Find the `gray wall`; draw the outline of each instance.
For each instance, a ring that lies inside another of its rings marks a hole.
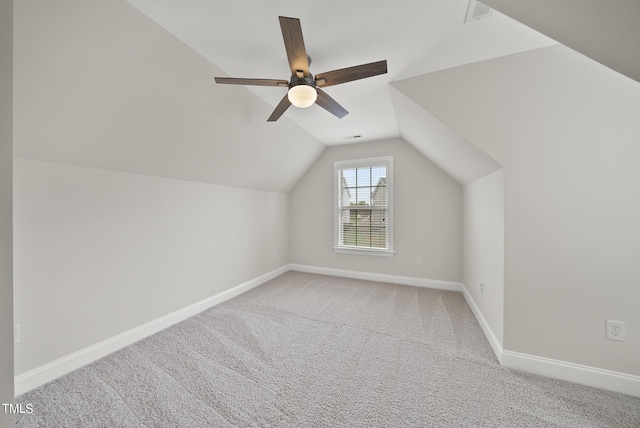
[[[504,289],[504,179],[503,168],[464,186],[463,191],[463,284],[469,293],[484,317],[500,345],[503,345]]]
[[[400,139],[382,141],[335,147],[327,149],[290,193],[291,219],[291,262],[298,264],[448,281],[461,281],[462,277],[462,187],[411,146]],[[333,213],[334,183],[334,161],[383,156],[394,155],[394,198],[395,256],[391,258],[374,256],[334,253],[333,248],[334,217]],[[423,265],[416,265],[416,256],[423,256]]]
[[[268,192],[16,158],[14,166],[14,234],[15,318],[21,325],[21,343],[16,347],[15,362],[18,375],[183,308],[278,268],[288,263],[288,194]]]
[[[505,204],[505,248],[504,349],[640,376],[640,286],[640,171],[638,160],[640,156],[640,84],[564,46],[554,46],[434,73],[414,79],[413,99],[504,166]],[[608,318],[626,322],[626,342],[616,342],[605,339],[605,322]]]
[[[12,259],[12,142],[13,105],[12,101],[13,85],[13,56],[12,52],[13,1],[0,0],[0,403],[13,403],[14,396],[13,339],[13,300]],[[13,427],[13,417],[0,410],[0,427]]]

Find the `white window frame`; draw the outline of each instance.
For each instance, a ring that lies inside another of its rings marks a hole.
[[[334,243],[333,250],[337,253],[343,253],[392,257],[395,255],[394,246],[393,196],[393,156],[379,157],[339,161],[334,161]],[[353,246],[341,246],[339,234],[340,232],[340,204],[339,200],[341,191],[340,172],[342,169],[346,169],[362,167],[374,167],[377,166],[386,166],[387,175],[388,209],[387,207],[388,248],[357,247]]]

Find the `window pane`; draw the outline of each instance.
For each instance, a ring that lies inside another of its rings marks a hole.
[[[342,169],[342,174],[344,181],[344,185],[348,187],[355,187],[356,185],[356,169],[344,169],[343,171]]]
[[[339,170],[340,187],[339,204],[340,208],[339,215],[339,224],[338,241],[340,246],[378,248],[382,249],[389,248],[389,233],[387,221],[388,192],[387,181],[387,167],[383,165],[366,167],[346,168]]]
[[[370,167],[367,167],[363,168],[357,168],[357,184],[359,187],[366,186],[371,186],[371,169]]]
[[[351,197],[351,193],[349,189],[343,187],[340,192],[340,206],[346,206],[350,205]]]
[[[379,180],[382,179],[386,180],[386,166],[376,166],[371,168],[372,181],[372,185],[374,186],[379,185]]]
[[[371,200],[372,200],[372,205],[379,206],[388,206],[388,192],[386,186],[381,186],[373,188]]]
[[[364,206],[371,205],[371,188],[369,187],[363,187],[365,188],[358,187],[357,190],[357,205],[362,205]]]

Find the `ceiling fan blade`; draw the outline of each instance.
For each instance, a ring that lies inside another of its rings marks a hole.
[[[298,75],[300,71],[303,75],[298,77],[309,77],[309,65],[301,28],[300,20],[296,18],[289,18],[280,16],[279,19],[284,41],[286,51],[292,75]]]
[[[277,121],[284,112],[288,109],[291,104],[288,97],[288,93],[287,93],[277,106],[267,121],[270,122]]]
[[[324,87],[335,85],[365,78],[387,73],[387,63],[386,59],[381,61],[345,68],[322,73],[315,76],[317,86]]]
[[[326,93],[318,88],[317,89],[318,96],[316,101],[316,105],[317,104],[339,118],[341,118],[347,115],[348,111],[345,109]]]
[[[285,80],[273,79],[264,79],[242,78],[220,77],[215,77],[216,83],[221,84],[232,84],[245,85],[268,86],[278,86],[287,87],[289,82]]]

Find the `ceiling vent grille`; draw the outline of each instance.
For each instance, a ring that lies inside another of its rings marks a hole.
[[[487,17],[491,15],[493,11],[493,9],[486,5],[476,0],[470,0],[470,1],[466,17],[465,22],[466,23],[478,20]]]

